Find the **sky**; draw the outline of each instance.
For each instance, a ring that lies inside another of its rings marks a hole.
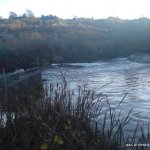
[[[150,0],[0,0],[0,16],[6,18],[9,16],[9,12],[15,12],[19,15],[22,15],[25,11],[26,9],[30,9],[34,14],[36,16],[47,15],[52,14],[64,19],[76,17],[95,18],[95,19],[111,17],[118,17],[124,19],[133,19],[142,17],[146,17],[150,18]]]

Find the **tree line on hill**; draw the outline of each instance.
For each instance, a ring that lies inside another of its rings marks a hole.
[[[127,57],[131,55],[131,54],[144,52],[149,53],[150,51],[150,19],[146,18],[142,18],[131,20],[124,20],[117,18],[110,17],[106,19],[80,18],[76,17],[72,19],[62,19],[56,16],[50,15],[46,16],[42,15],[41,17],[35,17],[31,10],[27,10],[26,13],[18,17],[16,13],[10,12],[9,18],[7,19],[0,18],[0,73],[4,67],[6,71],[13,71],[16,69],[23,68],[25,69],[36,66],[36,61],[38,57],[41,66],[47,66],[53,63],[85,62],[90,62],[101,59],[109,59],[119,57]]]

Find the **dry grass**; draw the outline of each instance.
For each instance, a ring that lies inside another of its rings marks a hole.
[[[126,116],[122,117],[117,111],[122,102],[124,98],[122,100],[115,109],[111,107],[109,102],[107,98],[103,98],[99,95],[98,97],[93,91],[88,90],[85,86],[81,87],[79,86],[76,94],[72,90],[68,88],[66,83],[63,85],[55,84],[50,84],[49,88],[43,92],[43,90],[39,90],[33,93],[26,94],[21,96],[18,96],[10,102],[6,102],[1,105],[0,137],[0,150],[68,150],[110,150],[133,149],[146,149],[146,147],[128,147],[124,145],[127,143],[133,144],[144,143],[149,143],[149,132],[147,137],[144,132],[144,128],[140,127],[141,131],[141,136],[136,137],[137,130],[140,128],[138,123],[133,132],[129,136],[125,136],[125,126],[131,122],[132,109]],[[39,95],[43,95],[41,99],[37,101],[37,92]],[[99,118],[100,122],[97,121]]]

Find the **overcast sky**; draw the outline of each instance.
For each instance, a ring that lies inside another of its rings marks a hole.
[[[0,16],[7,17],[9,16],[9,12],[11,11],[15,12],[19,15],[23,14],[24,13],[26,9],[28,9],[32,10],[35,15],[35,16],[48,15],[50,14],[55,15],[61,18],[72,18],[75,16],[92,18],[90,17],[97,18],[106,18],[111,16],[118,17],[124,19],[130,19],[142,17],[146,17],[150,18],[150,0],[0,0]]]

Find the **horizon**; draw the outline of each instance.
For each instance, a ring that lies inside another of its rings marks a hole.
[[[25,11],[27,9],[31,10],[37,18],[43,15],[47,16],[51,14],[52,15],[57,16],[60,18],[67,19],[71,19],[75,17],[80,18],[88,18],[101,19],[105,19],[109,17],[111,17],[123,19],[130,19],[130,20],[135,19],[142,18],[140,17],[150,18],[149,10],[148,6],[149,2],[148,0],[141,0],[137,1],[133,0],[132,1],[126,0],[127,1],[119,0],[92,0],[94,1],[88,0],[84,0],[80,1],[78,0],[74,1],[68,0],[60,0],[62,1],[56,0],[49,0],[38,1],[38,2],[34,0],[30,1],[29,0],[23,1],[22,1],[20,5],[19,0],[1,0],[0,3],[0,16],[7,18],[9,17],[9,12],[14,12],[19,16],[21,16]]]

